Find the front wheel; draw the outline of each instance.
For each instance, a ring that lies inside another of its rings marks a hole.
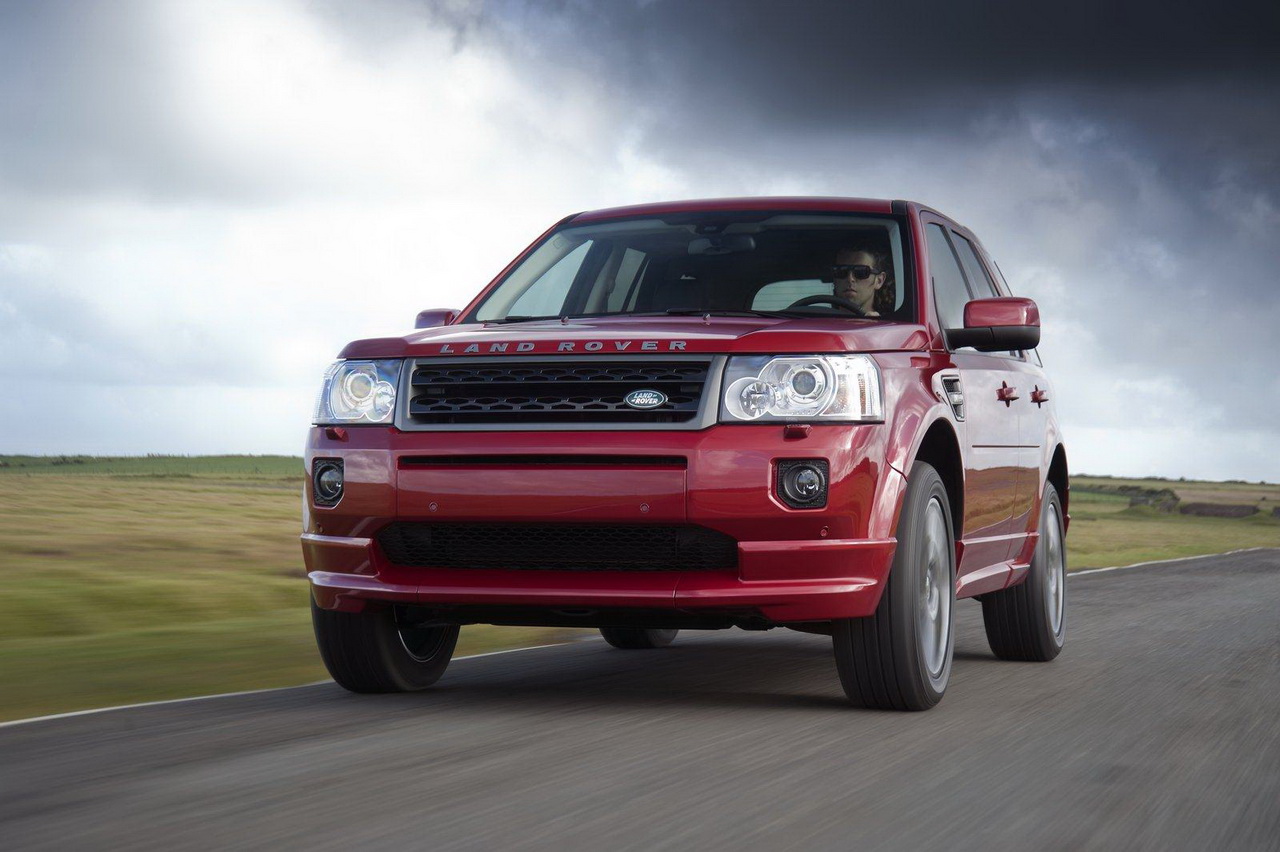
[[[940,702],[949,681],[954,648],[953,615],[955,596],[955,543],[949,501],[942,479],[931,465],[918,461],[912,467],[899,522],[896,555],[876,613],[864,618],[839,619],[833,622],[833,644],[837,669],[845,694],[854,705],[872,708],[904,710],[926,710]]]
[[[607,643],[616,648],[627,650],[654,649],[670,645],[678,633],[678,629],[663,629],[620,627],[601,627],[600,632]]]
[[[363,693],[403,692],[421,690],[436,682],[446,669],[452,657],[459,633],[459,626],[424,625],[415,622],[407,608],[390,607],[358,613],[338,612],[319,608],[313,599],[311,603],[313,625],[321,657],[330,674],[339,685],[352,692]]]
[[[1064,646],[1066,597],[1065,582],[1066,567],[1061,503],[1053,484],[1046,484],[1041,509],[1040,534],[1028,573],[1023,583],[982,597],[983,619],[990,647],[997,657],[1008,660],[1046,662],[1056,658]]]

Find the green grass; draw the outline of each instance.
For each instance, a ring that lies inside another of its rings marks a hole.
[[[309,682],[325,678],[311,635],[300,546],[301,459],[281,456],[100,458],[0,456],[0,661],[0,719],[133,702]],[[1163,514],[1143,507],[1129,508],[1127,497],[1073,490],[1067,560],[1074,570],[1261,546],[1280,547],[1280,521],[1267,514],[1245,519],[1222,519]],[[463,629],[459,655],[570,639],[588,631],[472,626]],[[1188,484],[1197,501],[1247,502],[1250,496],[1266,507],[1271,500],[1267,487],[1217,483],[1163,483],[1182,494]]]
[[[1199,517],[1161,512],[1146,506],[1129,507],[1127,499],[1113,495],[1078,493],[1072,489],[1070,510],[1071,522],[1066,541],[1069,569],[1076,570],[1200,555],[1252,547],[1280,547],[1280,519],[1262,515],[1241,519]]]

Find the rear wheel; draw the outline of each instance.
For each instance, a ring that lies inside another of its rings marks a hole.
[[[670,645],[678,633],[678,629],[659,629],[624,627],[601,627],[600,632],[604,639],[613,647],[626,650],[653,649]]]
[[[1055,658],[1063,647],[1065,636],[1065,581],[1066,567],[1061,503],[1053,484],[1046,484],[1041,510],[1040,535],[1028,573],[1023,583],[982,597],[984,623],[990,647],[998,657],[1009,660],[1046,662]]]
[[[837,670],[846,695],[854,705],[880,709],[925,710],[940,702],[949,681],[954,647],[953,618],[955,595],[955,545],[948,498],[943,482],[933,466],[917,461],[912,467],[899,523],[897,548],[888,580],[875,614],[862,618],[839,619],[833,622],[833,641]]]
[[[339,612],[321,609],[311,600],[313,625],[321,657],[330,674],[339,685],[351,691],[361,693],[403,692],[424,689],[438,680],[451,660],[459,633],[459,626],[426,626],[415,622],[404,607],[390,607],[358,613]]]

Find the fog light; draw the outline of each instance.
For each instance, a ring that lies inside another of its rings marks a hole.
[[[828,464],[826,460],[787,460],[778,462],[777,487],[780,498],[791,508],[819,508],[826,505],[828,485]]]
[[[339,502],[343,494],[344,482],[343,460],[339,459],[316,459],[313,466],[313,498],[316,506],[334,506]]]

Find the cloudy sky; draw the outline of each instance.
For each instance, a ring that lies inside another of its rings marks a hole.
[[[833,3],[660,0],[509,2],[370,0],[363,2],[0,2],[0,353],[9,376],[0,399],[0,453],[299,453],[321,371],[347,340],[405,329],[420,308],[461,306],[544,227],[571,211],[656,200],[705,196],[804,194],[910,198],[936,206],[977,231],[1018,293],[1037,299],[1044,317],[1043,356],[1055,380],[1073,472],[1279,480],[1280,146],[1280,6],[1235,4]]]

